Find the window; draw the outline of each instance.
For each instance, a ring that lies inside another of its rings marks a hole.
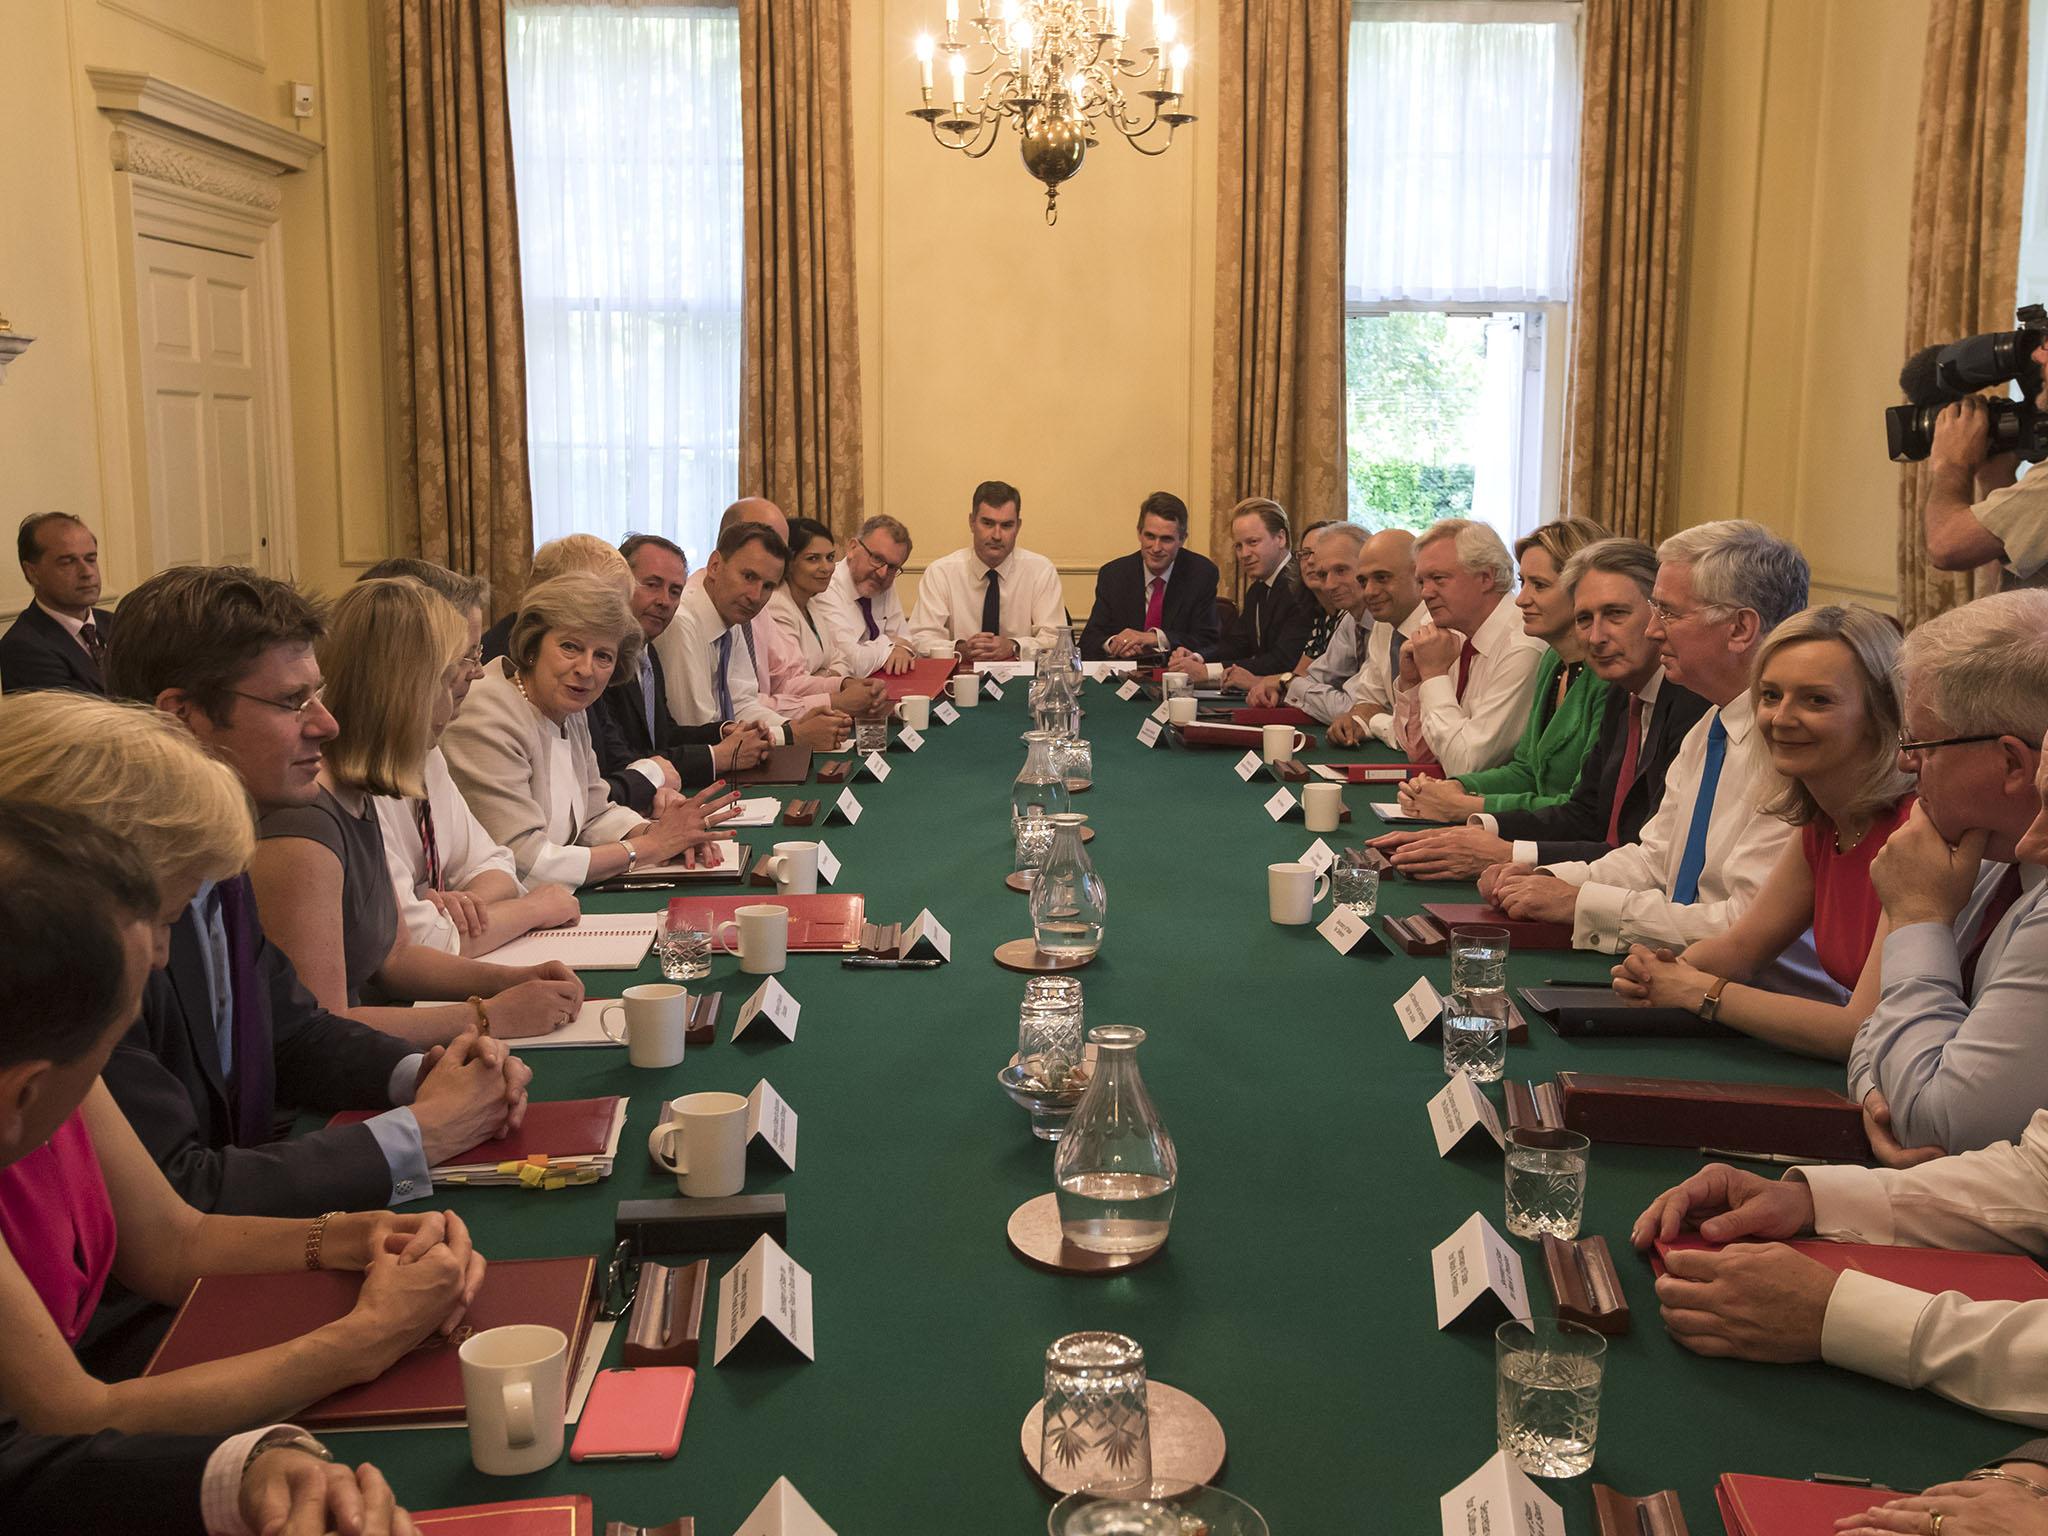
[[[1557,513],[1566,303],[1570,288],[1579,96],[1578,6],[1530,0],[1362,0],[1354,9],[1347,90],[1346,422],[1350,518],[1371,526],[1420,529],[1442,516],[1470,516],[1491,524],[1509,542]]]
[[[659,532],[682,544],[696,564],[708,554],[718,515],[737,493],[742,233],[742,166],[738,14],[735,5],[538,3],[516,0],[508,8],[507,57],[526,335],[535,542],[579,530],[618,540],[630,531]]]

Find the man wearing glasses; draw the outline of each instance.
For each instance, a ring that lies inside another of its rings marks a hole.
[[[833,641],[852,659],[854,677],[908,672],[916,656],[908,621],[894,583],[911,555],[912,541],[907,527],[894,517],[879,513],[866,519],[849,542],[828,586],[812,601],[812,609],[829,627]]]

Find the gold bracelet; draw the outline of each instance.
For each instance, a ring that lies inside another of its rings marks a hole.
[[[1997,1480],[2015,1484],[2027,1490],[2038,1499],[2048,1499],[2048,1488],[2029,1479],[1996,1470],[1985,1468],[1969,1473],[1964,1480]]]
[[[491,1026],[483,999],[476,995],[471,995],[465,1000],[475,1011],[477,1032],[482,1036],[488,1037],[491,1033]]]
[[[343,1213],[336,1211],[331,1211],[324,1214],[312,1223],[307,1236],[305,1248],[305,1268],[309,1271],[319,1271],[322,1267],[322,1250],[326,1228],[332,1218]]]

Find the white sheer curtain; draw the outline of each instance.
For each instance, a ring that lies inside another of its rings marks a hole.
[[[1355,7],[1350,41],[1346,304],[1565,302],[1569,297],[1579,97],[1578,5],[1525,0],[1362,1]]]
[[[738,11],[735,5],[509,2],[507,55],[525,316],[535,541],[582,530],[616,541],[630,531],[660,532],[686,547],[696,564],[708,553],[718,515],[737,493],[741,329],[742,163]]]

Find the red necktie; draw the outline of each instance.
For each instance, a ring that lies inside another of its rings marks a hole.
[[[1990,936],[2002,918],[2013,907],[2021,892],[2021,877],[2019,864],[2012,864],[2007,870],[1984,909],[1973,941],[1962,959],[1961,976],[1965,999],[1972,997],[1978,962]]]
[[[1467,638],[1464,643],[1459,656],[1457,678],[1457,695],[1461,702],[1467,689],[1472,661],[1477,654],[1475,645],[1471,639]]]
[[[1620,826],[1624,801],[1635,782],[1639,759],[1643,702],[1640,695],[1631,695],[1628,707],[1627,742],[1615,784],[1609,821],[1605,840],[1610,847],[1618,847]]]
[[[1143,628],[1149,630],[1157,629],[1161,626],[1163,615],[1163,602],[1164,580],[1155,576],[1151,581]]]

